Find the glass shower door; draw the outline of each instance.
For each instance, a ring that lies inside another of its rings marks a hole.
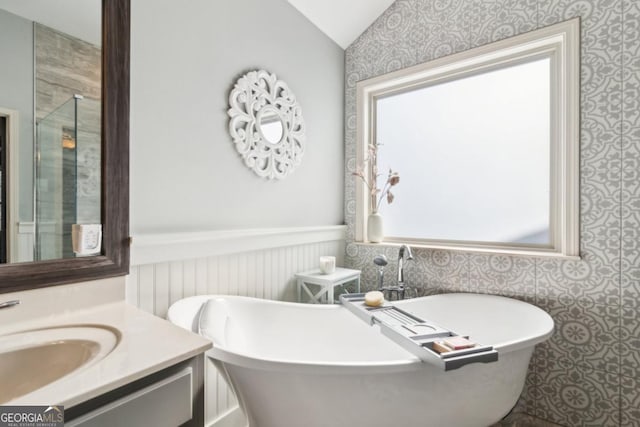
[[[35,260],[70,258],[75,256],[72,249],[71,226],[78,223],[100,223],[100,101],[88,99],[76,95],[37,123],[36,158],[35,226],[36,230]]]

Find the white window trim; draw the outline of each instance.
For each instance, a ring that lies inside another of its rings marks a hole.
[[[375,139],[375,102],[377,98],[419,87],[439,83],[475,73],[541,57],[551,57],[551,214],[550,219],[551,245],[547,246],[420,239],[385,237],[385,242],[394,244],[407,243],[420,247],[440,249],[513,254],[517,255],[579,258],[579,156],[580,26],[579,17],[571,20],[404,69],[358,82],[357,87],[357,156],[357,164],[363,164],[367,145]],[[367,218],[369,211],[367,192],[359,180],[356,186],[356,242],[366,243]]]

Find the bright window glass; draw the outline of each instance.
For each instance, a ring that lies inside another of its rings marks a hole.
[[[530,61],[412,90],[377,98],[375,120],[376,141],[381,144],[377,164],[382,172],[390,168],[400,173],[401,183],[394,187],[395,201],[390,205],[382,204],[386,236],[438,240],[497,242],[550,246],[551,128],[551,59],[544,58]]]

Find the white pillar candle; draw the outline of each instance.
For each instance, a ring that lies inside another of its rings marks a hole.
[[[321,272],[324,274],[330,274],[334,272],[335,272],[336,264],[336,258],[333,256],[321,256],[319,260],[319,264]]]

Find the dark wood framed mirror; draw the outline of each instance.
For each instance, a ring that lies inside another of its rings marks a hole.
[[[102,172],[101,189],[101,217],[103,234],[101,255],[86,257],[61,259],[0,265],[0,293],[40,288],[50,286],[99,279],[128,274],[129,264],[129,101],[130,86],[129,82],[130,32],[130,0],[102,0],[102,63],[101,168]]]

